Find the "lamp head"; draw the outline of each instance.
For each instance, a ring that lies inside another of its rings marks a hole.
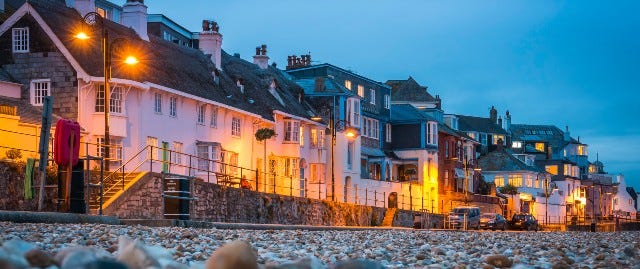
[[[85,40],[91,38],[84,32],[80,32],[74,35],[74,37],[81,40]]]
[[[130,65],[134,65],[138,63],[139,63],[139,61],[136,57],[132,56],[128,56],[124,61],[124,63]]]

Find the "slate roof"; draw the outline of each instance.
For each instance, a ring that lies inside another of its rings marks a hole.
[[[626,187],[626,190],[629,194],[634,200],[637,200],[638,196],[638,195],[634,189],[633,187]]]
[[[551,125],[539,125],[517,124],[512,124],[511,127],[512,137],[514,140],[533,141],[544,141],[549,142],[552,146],[557,147],[563,147],[570,143],[579,144],[583,144],[571,137],[569,141],[565,141],[564,136],[564,132],[559,128],[555,126]]]
[[[215,68],[209,57],[199,50],[177,45],[149,34],[150,43],[140,39],[132,29],[105,19],[104,26],[110,34],[110,39],[123,38],[127,40],[123,47],[134,49],[139,56],[140,63],[135,67],[135,71],[130,68],[120,67],[114,62],[112,77],[156,84],[257,114],[268,120],[273,120],[272,110],[277,109],[298,116],[309,118],[308,107],[297,101],[297,94],[302,93],[302,89],[285,78],[280,70],[270,66],[266,70],[262,70],[256,65],[222,52],[222,68],[218,85],[214,82],[212,74]],[[91,27],[85,24],[75,9],[69,8],[59,2],[44,0],[29,2],[62,41],[66,44],[69,51],[90,76],[103,77],[102,62],[102,52],[100,39],[77,40],[72,37],[74,33],[68,29],[85,28],[88,32]],[[268,88],[273,79],[277,79],[278,91],[286,105],[281,104],[269,93]],[[241,93],[236,84],[238,77],[243,79],[245,87],[245,94]],[[113,58],[117,59],[120,52],[116,49]]]
[[[497,149],[482,156],[478,158],[478,164],[480,168],[484,171],[522,171],[541,172],[544,171],[536,167],[529,166],[515,157],[509,152],[505,150],[501,150]]]
[[[389,80],[385,83],[390,86],[391,86],[392,90],[391,96],[392,100],[403,101],[433,102],[438,101],[434,97],[427,92],[427,87],[422,86],[417,83],[411,76],[407,80]]]
[[[452,128],[445,124],[441,123],[439,123],[438,126],[438,130],[439,132],[443,132],[448,134],[454,136],[462,137],[467,139],[470,140],[477,142],[478,141],[470,137],[464,132],[459,131]]]
[[[424,113],[419,110],[413,106],[408,104],[395,104],[391,106],[390,113],[390,121],[392,124],[405,123],[409,123],[427,121],[436,121],[436,120]]]
[[[33,106],[29,103],[23,100],[17,98],[13,98],[4,96],[0,96],[0,105],[4,105],[8,106],[17,107],[17,116],[21,116],[19,122],[24,123],[39,125],[42,123],[42,107]],[[53,113],[52,118],[53,125],[61,118]]]
[[[320,91],[316,91],[315,86],[315,78],[305,78],[293,80],[304,90],[305,94],[310,95],[321,95],[325,94],[330,95],[338,95],[355,96],[356,94],[352,91],[351,91],[344,87],[342,83],[339,83],[333,79],[324,76],[324,89]]]
[[[489,118],[461,115],[455,115],[459,118],[458,123],[459,130],[464,131],[473,131],[491,134],[502,134],[507,135],[506,131],[496,123]]]
[[[0,67],[0,81],[2,81],[14,83],[19,83],[11,77],[11,76],[4,68]]]

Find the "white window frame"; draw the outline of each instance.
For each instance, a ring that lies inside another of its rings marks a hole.
[[[237,117],[232,117],[232,122],[231,135],[235,137],[240,137],[241,135],[241,119]]]
[[[147,146],[152,146],[148,148],[147,159],[158,160],[158,138],[150,136],[147,136],[146,143]]]
[[[385,126],[386,130],[385,135],[386,135],[385,142],[390,143],[392,142],[392,125],[388,123]]]
[[[355,146],[354,142],[349,141],[347,147],[347,169],[349,170],[353,170]]]
[[[437,134],[438,130],[437,127],[437,123],[433,122],[427,122],[427,128],[426,132],[427,138],[427,144],[432,145],[437,145]]]
[[[177,97],[173,96],[175,97],[170,97],[169,102],[169,115],[172,117],[177,117]]]
[[[110,162],[112,164],[116,164],[119,166],[122,161],[123,155],[123,137],[118,137],[110,136],[109,158],[111,159]],[[96,136],[96,155],[99,156],[104,157],[104,136]]]
[[[32,105],[37,106],[42,106],[44,102],[44,97],[51,95],[51,84],[50,79],[38,79],[36,80],[32,80],[30,84],[30,101]]]
[[[318,133],[318,148],[323,149],[325,148],[325,130],[321,129]]]
[[[12,52],[15,53],[28,53],[29,51],[29,29],[28,27],[24,27],[22,28],[13,28],[12,31]]]
[[[390,95],[384,95],[384,108],[386,109],[390,109]]]
[[[373,89],[369,89],[370,93],[370,104],[374,104],[375,106],[376,102],[376,99],[375,90]]]
[[[319,141],[318,130],[314,128],[313,127],[310,131],[310,144],[311,148],[319,148]]]
[[[356,127],[360,127],[360,120],[361,116],[360,111],[360,100],[355,98],[351,98],[347,100],[347,115],[350,125]]]
[[[157,114],[162,114],[162,94],[158,92],[157,91],[154,95],[154,112]]]
[[[300,135],[299,133],[300,129],[300,122],[296,120],[285,120],[283,125],[284,127],[284,134],[283,142],[288,143],[299,143]]]
[[[123,109],[122,105],[123,97],[123,92],[122,88],[118,86],[113,86],[115,87],[111,87],[109,103],[110,103],[109,108],[109,113],[123,114]],[[104,113],[105,105],[104,107],[105,102],[104,95],[105,97],[104,90],[104,85],[99,85],[96,91],[96,99],[95,104],[94,111]]]
[[[219,107],[215,106],[213,108],[212,106],[211,112],[210,127],[215,128],[219,127],[218,126],[218,113]]]
[[[202,104],[197,106],[197,124],[200,125],[204,125],[205,120],[206,104]]]
[[[172,162],[175,164],[181,164],[182,162],[182,157],[183,143],[175,141],[173,143],[173,154]]]
[[[305,140],[304,133],[304,126],[300,125],[299,130],[299,142],[301,147],[304,147]]]

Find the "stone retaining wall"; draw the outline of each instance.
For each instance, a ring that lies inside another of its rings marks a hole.
[[[312,225],[351,226],[380,226],[385,213],[386,208],[357,205],[305,198],[283,196],[263,193],[242,189],[221,186],[196,180],[191,183],[193,194],[196,199],[190,203],[190,220],[217,222],[255,223],[267,224]],[[126,191],[118,200],[105,209],[105,214],[117,216],[124,219],[163,219],[164,203],[161,195],[162,183],[160,174],[151,173],[141,179],[131,188]],[[393,226],[413,227],[413,212],[404,210],[398,210],[394,219]]]
[[[25,163],[20,161],[0,160],[0,210],[21,211],[36,211],[38,208],[38,197],[41,175],[39,172],[35,172],[33,183],[34,189],[34,194],[32,199],[26,199],[24,195],[25,171]],[[57,186],[45,187],[44,211],[55,211],[57,208]],[[53,178],[48,178],[47,186],[53,183]],[[35,168],[37,169],[37,164]]]

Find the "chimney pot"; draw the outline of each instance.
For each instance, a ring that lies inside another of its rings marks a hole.
[[[205,54],[209,54],[212,61],[215,65],[217,69],[222,69],[221,64],[221,55],[222,35],[218,31],[219,27],[215,21],[211,20],[203,20],[203,31],[199,35],[199,47],[201,51]]]
[[[266,54],[266,46],[264,43],[263,45],[256,47],[256,55],[253,56],[254,62],[254,64],[258,65],[261,69],[267,69],[268,67],[268,62],[269,58]]]
[[[497,111],[493,105],[490,110],[490,119],[492,123],[497,123]]]

